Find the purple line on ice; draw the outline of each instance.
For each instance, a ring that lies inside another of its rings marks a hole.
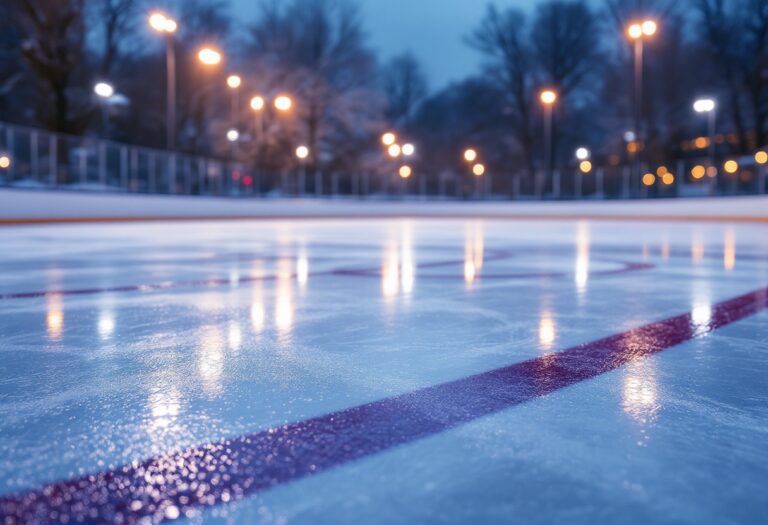
[[[691,312],[649,324],[615,335],[498,369],[310,419],[137,462],[115,469],[50,484],[34,490],[0,497],[0,514],[5,524],[24,523],[48,523],[161,522],[234,500],[429,436],[498,412],[616,369],[631,361],[655,354],[755,314],[768,307],[768,287],[714,305],[708,326],[701,326],[693,322]]]

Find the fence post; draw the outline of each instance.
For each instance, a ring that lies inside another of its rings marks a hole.
[[[49,138],[49,185],[53,187],[57,186],[58,160],[58,142],[56,134],[51,134]]]
[[[31,164],[31,170],[30,174],[32,178],[36,180],[38,178],[39,162],[38,132],[33,130],[30,134]]]
[[[622,169],[622,198],[627,199],[630,197],[630,167],[625,165]]]
[[[597,184],[597,190],[596,197],[598,200],[605,199],[605,189],[604,172],[604,168],[597,168],[596,174]]]
[[[120,150],[120,185],[123,190],[126,191],[128,190],[128,148],[124,145]]]
[[[100,140],[98,147],[99,178],[102,185],[106,186],[107,184],[106,156],[106,144]]]

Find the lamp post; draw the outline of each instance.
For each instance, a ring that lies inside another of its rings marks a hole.
[[[306,161],[309,156],[310,152],[308,146],[302,145],[297,147],[295,152],[296,156],[300,163],[301,167],[299,185],[298,192],[301,196],[306,193]]]
[[[165,35],[166,45],[166,147],[169,151],[175,149],[176,113],[176,87],[175,42],[173,37],[178,27],[177,22],[163,13],[155,12],[149,16],[149,24],[152,29],[159,33]]]
[[[643,125],[643,82],[644,40],[653,36],[656,34],[658,27],[657,23],[649,18],[643,21],[631,23],[627,28],[627,36],[634,44],[634,132],[636,136],[636,142],[637,150],[634,155],[634,160],[636,165],[636,169],[639,179],[640,173],[640,168],[641,152],[644,147],[644,143],[645,139]]]
[[[717,105],[715,99],[703,98],[696,100],[693,104],[693,108],[696,113],[703,114],[707,114],[708,118],[708,148],[709,162],[710,166],[715,166],[715,135],[716,119]]]
[[[233,126],[238,126],[238,118],[237,120],[239,100],[239,89],[242,83],[242,78],[238,75],[234,74],[228,76],[226,80],[227,86],[232,91],[231,102],[231,121]]]
[[[552,89],[545,89],[540,92],[539,97],[544,109],[545,152],[544,157],[544,173],[547,180],[551,175],[553,164],[552,132],[553,108],[558,99],[558,95],[556,91]]]
[[[101,133],[103,138],[108,138],[108,101],[114,94],[114,88],[111,84],[104,82],[99,82],[95,84],[93,89],[95,94],[98,98],[101,112]]]

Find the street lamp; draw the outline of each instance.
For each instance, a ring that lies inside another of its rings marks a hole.
[[[238,124],[237,119],[239,100],[239,89],[242,83],[242,79],[239,75],[233,74],[227,77],[226,81],[228,88],[232,91],[231,104],[231,118],[232,124],[236,126]]]
[[[716,116],[717,104],[714,99],[706,98],[701,99],[697,99],[693,104],[693,108],[696,113],[708,115],[708,133],[709,139],[708,150],[710,167],[715,165],[715,138]]]
[[[587,160],[590,158],[591,154],[589,150],[585,147],[580,147],[575,151],[575,155],[578,160],[582,161]]]
[[[547,88],[541,91],[539,97],[541,102],[544,107],[545,148],[545,172],[547,177],[551,174],[553,161],[552,142],[552,130],[553,108],[558,99],[558,94],[555,90]]]
[[[169,151],[175,148],[176,108],[176,77],[175,54],[175,45],[173,36],[179,27],[175,20],[160,12],[152,12],[149,17],[149,24],[152,29],[157,32],[165,35],[166,45],[166,147]]]
[[[402,146],[401,151],[402,149],[402,154],[406,156],[410,156],[414,155],[415,151],[415,147],[412,143],[407,143]]]
[[[214,66],[220,64],[222,60],[222,56],[220,52],[208,47],[206,47],[199,50],[198,54],[198,58],[201,63],[208,66]]]
[[[634,22],[629,25],[627,29],[627,36],[634,44],[634,130],[639,144],[634,159],[638,167],[638,174],[639,176],[640,154],[641,149],[639,146],[644,140],[642,121],[643,105],[643,44],[644,40],[655,35],[659,26],[654,20],[646,19],[647,20]]]
[[[477,177],[480,177],[484,175],[486,171],[486,169],[484,165],[480,163],[478,163],[473,166],[472,170],[473,174]]]
[[[477,158],[477,152],[475,149],[469,148],[464,151],[464,157],[465,161],[470,162],[474,162]]]
[[[107,108],[109,99],[114,95],[114,88],[111,84],[104,82],[99,82],[94,85],[93,91],[98,96],[101,113],[101,133],[104,138],[108,138],[108,117]]]
[[[409,165],[404,165],[400,167],[399,171],[399,175],[402,179],[406,179],[409,178],[412,174],[412,169]]]
[[[397,144],[393,144],[388,147],[387,152],[390,157],[395,158],[396,158],[400,156],[402,151],[400,146]]]
[[[387,132],[382,135],[381,140],[382,144],[386,146],[390,146],[394,144],[396,142],[397,138],[395,134],[391,132]]]
[[[299,193],[302,194],[306,193],[306,159],[309,157],[310,151],[308,147],[304,145],[298,146],[295,151],[295,154],[301,165],[300,179],[299,184]]]
[[[274,106],[278,111],[285,112],[290,111],[293,105],[293,100],[289,96],[285,95],[280,95],[275,98],[274,102]]]
[[[226,136],[227,140],[232,143],[237,142],[239,139],[240,135],[238,130],[233,128],[227,131]]]

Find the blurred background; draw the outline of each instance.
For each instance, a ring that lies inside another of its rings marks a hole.
[[[284,0],[280,1],[210,0],[5,0],[0,26],[0,186],[241,197],[326,196],[380,198],[509,199],[653,198],[765,193],[768,122],[768,0],[541,0],[484,4],[474,1]]]

